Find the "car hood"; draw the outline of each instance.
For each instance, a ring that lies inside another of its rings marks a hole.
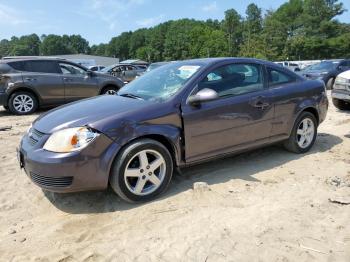
[[[59,107],[42,115],[33,123],[33,127],[39,131],[48,134],[50,134],[61,129],[84,126],[89,126],[101,131],[102,127],[98,124],[101,120],[113,117],[114,119],[120,115],[121,120],[124,114],[141,110],[150,105],[150,102],[136,99],[117,96],[111,96],[105,95],[83,100]]]

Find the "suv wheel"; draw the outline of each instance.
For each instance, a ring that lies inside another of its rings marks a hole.
[[[345,102],[345,101],[333,98],[332,101],[335,107],[340,110],[350,110],[350,104],[349,102]]]
[[[19,92],[16,92],[10,96],[9,103],[8,102],[9,110],[14,114],[21,115],[25,115],[33,113],[38,107],[38,102],[35,96],[28,92],[23,91]]]
[[[150,139],[143,139],[134,142],[121,151],[113,164],[110,182],[112,188],[120,197],[129,202],[136,202],[147,201],[152,199],[166,190],[171,180],[173,169],[173,163],[171,155],[165,146],[158,142]]]
[[[111,87],[113,86],[109,87],[106,87],[102,92],[103,95],[116,95],[118,91],[119,90],[115,87]]]
[[[284,143],[285,148],[290,151],[296,153],[305,153],[309,151],[313,145],[316,139],[317,133],[317,121],[315,117],[312,113],[307,112],[303,112],[298,118],[293,129],[289,139]]]
[[[327,90],[332,90],[333,88],[333,87],[335,80],[334,78],[331,78],[327,81],[326,86]]]

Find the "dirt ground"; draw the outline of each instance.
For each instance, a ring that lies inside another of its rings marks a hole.
[[[63,195],[44,192],[32,183],[19,168],[16,158],[16,147],[29,125],[37,116],[13,116],[0,109],[0,127],[11,126],[9,130],[0,132],[0,261],[204,261],[350,261],[350,205],[346,205],[350,197],[350,112],[340,112],[331,105],[326,121],[320,127],[316,143],[310,154],[298,155],[287,152],[279,146],[270,147],[187,169],[184,174],[175,176],[168,191],[160,198],[150,203],[139,205],[126,204],[110,191],[80,193]],[[194,182],[206,182],[210,187],[193,190]]]

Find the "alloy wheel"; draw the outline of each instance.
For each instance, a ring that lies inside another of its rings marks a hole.
[[[312,142],[314,138],[315,132],[315,126],[313,121],[309,118],[304,118],[300,123],[297,130],[297,142],[299,146],[299,147],[304,148],[302,149],[309,147]]]
[[[116,95],[117,93],[117,91],[113,89],[110,89],[106,90],[105,94],[108,95]]]
[[[26,113],[30,112],[33,108],[34,106],[34,102],[32,98],[28,95],[24,94],[23,94],[16,96],[13,100],[13,106],[17,112],[18,111],[20,113]]]
[[[132,157],[126,166],[124,173],[124,177],[125,183],[129,191],[134,194],[139,196],[148,195],[154,192],[161,186],[166,174],[166,162],[161,154],[154,150],[144,150],[139,152]]]

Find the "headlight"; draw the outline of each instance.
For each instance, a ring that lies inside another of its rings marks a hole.
[[[58,131],[52,134],[47,141],[44,146],[44,150],[60,153],[66,153],[80,150],[84,148],[94,140],[99,134],[91,129],[84,127],[79,127],[77,128],[70,128]]]
[[[337,83],[346,83],[344,84],[350,83],[350,79],[348,79],[341,77],[337,77],[335,81]]]

